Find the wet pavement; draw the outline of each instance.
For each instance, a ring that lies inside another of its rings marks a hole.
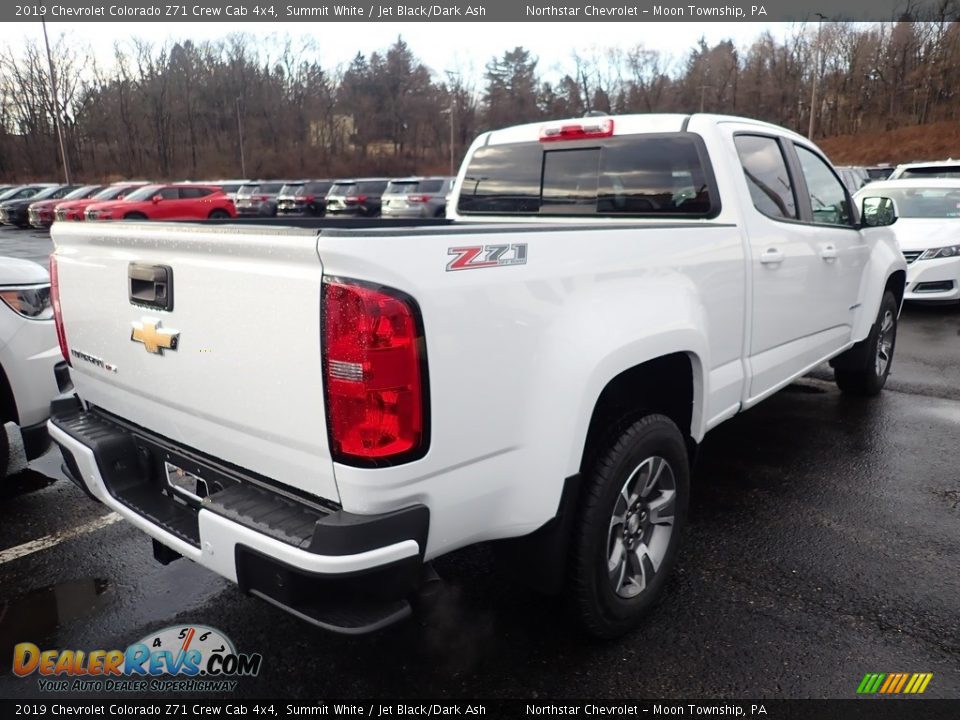
[[[436,564],[446,586],[433,610],[377,635],[351,639],[319,632],[185,560],[164,567],[153,561],[149,541],[126,522],[118,522],[59,475],[59,457],[52,452],[34,463],[29,473],[3,485],[0,503],[0,697],[38,696],[37,678],[17,679],[9,673],[12,643],[29,640],[42,648],[119,649],[169,625],[205,624],[223,630],[240,651],[264,654],[260,675],[239,681],[235,695],[250,697],[335,697],[623,698],[851,697],[867,672],[933,672],[925,697],[960,698],[960,368],[960,308],[909,308],[904,312],[889,389],[872,402],[840,395],[823,369],[716,429],[705,442],[695,471],[690,521],[684,533],[681,559],[664,599],[641,628],[618,642],[602,644],[578,641],[561,604],[516,586],[492,564],[490,548],[482,546],[452,554]]]

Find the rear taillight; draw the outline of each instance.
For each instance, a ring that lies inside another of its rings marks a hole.
[[[331,454],[336,462],[365,466],[402,462],[419,458],[425,454],[428,444],[426,359],[423,332],[416,303],[407,295],[387,288],[325,280],[323,289],[324,367],[327,415]]]
[[[314,195],[309,195],[302,198],[302,201],[308,203],[312,203],[316,200]]]
[[[425,203],[430,199],[430,195],[407,195],[407,201],[413,203]]]
[[[367,201],[368,197],[367,195],[359,195],[355,196],[347,196],[344,201],[346,205],[351,205],[356,204],[363,203]]]
[[[253,198],[255,201],[264,202],[270,200],[270,196],[266,195],[260,195]]]
[[[55,326],[60,349],[65,361],[70,364],[69,352],[62,317],[59,290],[58,269],[56,256],[52,254],[49,260],[49,267],[51,287],[50,294],[54,315]]]

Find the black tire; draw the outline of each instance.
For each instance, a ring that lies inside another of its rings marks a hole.
[[[220,209],[213,209],[208,216],[209,219],[226,219],[230,217],[229,213],[224,210]]]
[[[673,421],[664,415],[649,414],[634,422],[600,452],[584,479],[584,489],[571,551],[571,598],[577,618],[587,635],[600,639],[616,638],[634,628],[659,598],[676,559],[679,536],[686,518],[690,479],[689,460],[683,436]],[[631,516],[627,497],[634,496],[632,483],[644,484],[659,477],[664,486],[651,489],[646,497],[637,497],[636,506],[643,504],[645,509],[635,509]],[[625,583],[626,573],[640,574],[642,585],[631,578]],[[667,467],[657,474],[657,461],[664,461]],[[668,500],[670,478],[672,482],[672,508]],[[618,542],[621,562],[615,562]],[[615,516],[623,515],[623,522],[617,523]],[[665,522],[672,509],[672,523]],[[642,567],[641,574],[633,571]]]
[[[835,368],[835,380],[841,391],[848,394],[860,396],[877,396],[885,385],[892,365],[896,341],[898,318],[898,308],[896,299],[892,292],[886,291],[881,301],[877,318],[861,348],[854,347],[853,351],[860,350],[859,361],[855,367],[846,366]]]
[[[147,220],[147,216],[140,212],[131,212],[124,215],[124,220]]]

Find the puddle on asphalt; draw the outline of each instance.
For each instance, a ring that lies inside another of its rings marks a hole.
[[[91,614],[106,603],[108,599],[105,594],[109,588],[108,580],[88,578],[63,582],[33,590],[21,596],[0,602],[0,672],[5,673],[11,669],[14,645],[21,642],[31,642],[40,646],[55,639],[56,631],[60,626]]]

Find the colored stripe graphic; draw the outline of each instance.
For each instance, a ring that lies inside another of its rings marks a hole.
[[[866,673],[857,688],[857,694],[923,694],[933,677],[933,673]]]

